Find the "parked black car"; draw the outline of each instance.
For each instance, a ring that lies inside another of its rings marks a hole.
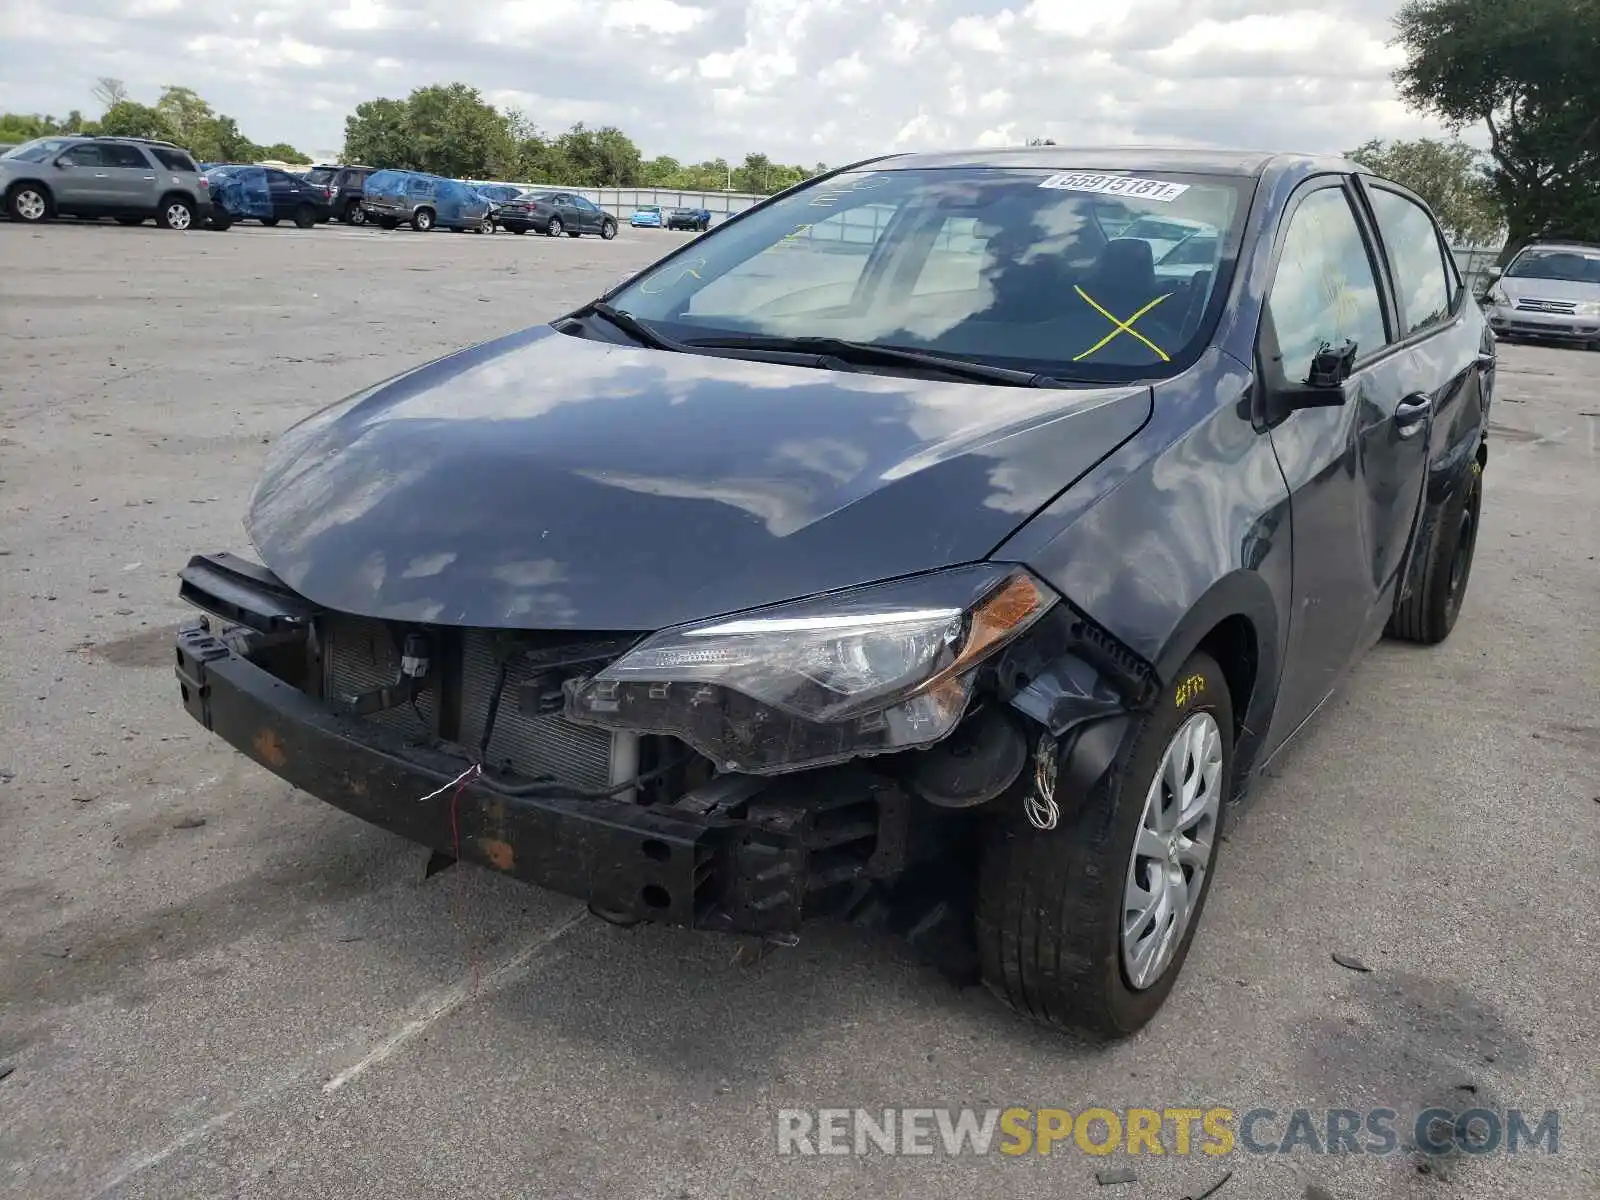
[[[618,227],[615,219],[586,198],[571,193],[547,192],[510,200],[498,205],[495,211],[495,221],[498,226],[516,234],[522,234],[530,230],[553,237],[564,234],[575,238],[587,233],[597,234],[608,241],[615,236]]]
[[[708,209],[676,208],[667,213],[665,224],[667,229],[674,230],[704,231],[709,229],[712,215]]]
[[[311,228],[330,219],[332,214],[325,189],[280,169],[253,164],[221,164],[210,167],[205,173],[213,200],[212,227],[225,230],[234,222],[247,219],[256,220],[265,226],[276,226],[280,220],[292,220],[299,228]]]
[[[583,899],[600,915],[791,939],[807,917],[876,911],[948,956],[972,951],[991,989],[1037,1020],[1117,1037],[1148,1022],[1172,988],[1201,917],[1229,810],[1378,637],[1441,642],[1457,623],[1476,545],[1496,345],[1427,207],[1413,194],[1340,159],[1181,151],[1040,149],[888,156],[831,172],[742,212],[572,314],[421,366],[309,417],[277,441],[246,521],[264,567],[220,554],[191,560],[182,595],[213,616],[176,640],[181,701],[201,724],[301,789],[434,849]],[[1207,223],[1221,239],[1214,267],[1158,277],[1150,241],[1108,235],[1099,217],[1129,210]]]
[[[304,177],[307,183],[322,189],[330,210],[335,218],[349,225],[365,225],[366,213],[362,206],[365,181],[377,168],[358,165],[318,165],[307,171]]]

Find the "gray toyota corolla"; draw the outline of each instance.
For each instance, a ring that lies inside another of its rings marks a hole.
[[[1457,621],[1476,542],[1495,345],[1430,212],[1416,196],[1343,160],[1217,153],[1047,148],[878,158],[827,174],[742,212],[574,313],[402,373],[300,422],[275,445],[246,519],[260,561],[197,555],[183,572],[182,595],[208,614],[175,645],[182,703],[205,727],[305,791],[434,850],[585,900],[596,914],[790,941],[811,917],[878,918],[950,969],[970,969],[1016,1009],[1044,1022],[1118,1037],[1148,1022],[1170,991],[1196,935],[1229,809],[1379,636],[1438,643]],[[1206,230],[1180,270],[1162,267],[1146,230]]]

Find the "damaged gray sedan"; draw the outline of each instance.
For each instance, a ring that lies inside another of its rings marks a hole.
[[[1480,514],[1495,347],[1429,212],[1415,196],[1340,159],[1047,148],[874,159],[807,182],[730,219],[574,313],[410,370],[310,417],[280,438],[247,514],[260,561],[198,555],[183,572],[182,595],[208,615],[175,645],[182,703],[203,726],[305,791],[434,850],[585,901],[596,914],[790,942],[815,917],[878,920],[1039,1021],[1113,1037],[1139,1029],[1167,998],[1198,929],[1229,808],[1379,636],[1440,642],[1461,614]],[[1177,225],[1215,231],[1215,251],[1174,273],[1139,229]]]

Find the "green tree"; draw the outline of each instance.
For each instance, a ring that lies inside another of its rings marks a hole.
[[[177,135],[164,113],[153,107],[128,100],[122,100],[112,105],[96,124],[96,132],[106,135],[130,137],[148,137],[169,140],[177,140]]]
[[[295,164],[310,164],[313,160],[289,144],[280,142],[258,148],[256,161],[277,161]]]
[[[346,118],[344,153],[346,160],[380,168],[399,169],[418,169],[410,141],[407,103],[402,100],[380,98],[358,104],[353,113]]]
[[[1532,236],[1553,233],[1600,238],[1600,69],[1600,4],[1586,0],[1409,0],[1397,15],[1398,40],[1408,59],[1395,75],[1403,98],[1415,107],[1438,116],[1455,129],[1481,124],[1487,131],[1493,163],[1492,184],[1504,210],[1509,234],[1507,254]]]
[[[1474,246],[1488,245],[1504,234],[1504,220],[1481,152],[1459,141],[1424,139],[1413,141],[1372,140],[1347,153],[1347,157],[1411,189],[1429,204],[1453,243]]]

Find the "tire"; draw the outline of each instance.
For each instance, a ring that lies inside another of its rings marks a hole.
[[[567,233],[567,237],[575,239],[582,237],[581,231],[569,230]]]
[[[366,225],[366,214],[359,201],[352,201],[346,207],[342,218],[346,224],[356,227]]]
[[[260,218],[260,224],[266,227],[275,227],[279,222],[279,218],[275,216],[266,218]]]
[[[233,223],[233,218],[226,214],[218,215],[214,213],[209,222],[209,228],[216,231],[225,231],[229,229]]]
[[[307,229],[314,228],[317,223],[316,212],[310,205],[302,204],[296,207],[294,215],[294,224],[301,229]]]
[[[156,217],[158,227],[169,230],[180,231],[189,231],[194,225],[195,212],[192,203],[186,199],[176,196],[169,196],[162,199]]]
[[[1064,799],[1059,826],[1047,832],[1036,829],[1018,813],[995,820],[982,851],[975,926],[984,982],[1010,1008],[1042,1024],[1104,1040],[1129,1036],[1154,1018],[1177,980],[1202,917],[1215,866],[1232,779],[1234,726],[1231,699],[1222,670],[1211,657],[1198,651],[1181,667],[1153,710],[1139,716],[1111,770],[1085,797]],[[1170,949],[1145,962],[1152,974],[1140,980],[1130,967],[1127,947],[1162,950],[1156,927],[1166,910],[1160,910],[1127,940],[1122,926],[1131,887],[1165,879],[1158,865],[1179,872],[1192,903]],[[1209,766],[1181,778],[1200,782],[1192,807],[1199,820],[1175,826],[1195,834],[1186,856],[1177,834],[1149,833],[1138,843],[1150,800],[1164,801],[1170,794],[1162,768],[1172,752],[1181,764],[1198,749]],[[1135,857],[1136,844],[1158,846],[1162,858]]]
[[[526,227],[520,226],[508,226],[510,232],[515,235],[522,235],[527,232]]]
[[[425,233],[433,229],[435,224],[435,215],[432,209],[424,207],[416,210],[413,215],[410,222],[415,231]]]
[[[397,229],[399,224],[398,218],[390,216],[379,217],[379,224],[382,229],[391,231]]]
[[[563,225],[559,217],[552,216],[549,221],[545,235],[552,238],[559,237],[564,231]]]
[[[120,216],[115,218],[116,222],[121,225],[130,227],[134,227],[142,225],[145,219],[140,217],[126,216]]]
[[[1482,466],[1475,458],[1469,466],[1466,482],[1445,505],[1425,544],[1417,550],[1426,556],[1417,588],[1409,595],[1398,599],[1386,630],[1390,637],[1421,644],[1434,645],[1446,639],[1455,625],[1468,584],[1480,521],[1482,496]]]
[[[37,224],[48,220],[54,215],[50,194],[43,186],[25,183],[13,188],[6,196],[6,211],[11,220],[25,224]]]
[[[600,234],[603,240],[610,240],[614,239],[617,233],[617,226],[615,221],[607,220],[602,223]]]

